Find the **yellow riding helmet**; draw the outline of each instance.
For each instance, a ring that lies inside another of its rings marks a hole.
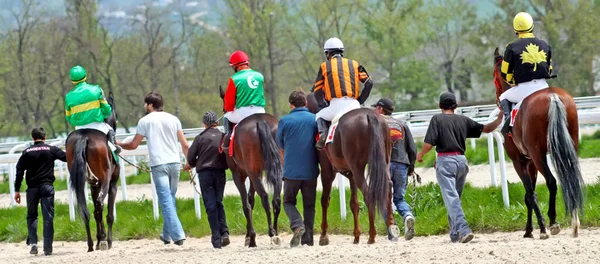
[[[525,12],[519,12],[514,18],[513,23],[513,27],[515,32],[531,32],[534,26],[533,19],[530,14],[529,14]]]

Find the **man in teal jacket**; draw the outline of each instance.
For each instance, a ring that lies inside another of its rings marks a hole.
[[[280,149],[284,150],[284,163],[283,167],[284,189],[284,210],[290,220],[290,227],[293,232],[293,236],[290,242],[290,247],[297,247],[299,244],[313,246],[313,240],[317,179],[319,174],[318,159],[318,152],[314,145],[317,133],[317,125],[314,121],[316,116],[309,112],[306,106],[306,95],[301,91],[293,91],[289,97],[289,102],[291,110],[290,114],[283,117],[279,122],[276,137],[276,141]],[[297,197],[298,192],[302,192],[303,210],[304,220],[296,208]]]
[[[65,103],[66,119],[71,126],[74,126],[76,130],[81,129],[95,129],[107,134],[109,140],[115,148],[115,153],[119,153],[121,149],[115,143],[115,134],[112,127],[104,121],[111,115],[112,109],[104,97],[104,92],[99,86],[86,83],[87,75],[85,69],[81,66],[77,65],[70,70],[70,78],[72,83],[76,85],[66,96]]]

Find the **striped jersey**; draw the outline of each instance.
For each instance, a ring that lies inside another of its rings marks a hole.
[[[353,98],[358,99],[360,92],[360,88],[359,83],[365,83],[370,78],[364,67],[357,62],[356,61],[344,58],[340,55],[334,55],[331,59],[321,64],[316,81],[312,89],[312,93],[324,92],[324,98],[328,101],[334,98],[350,97]]]

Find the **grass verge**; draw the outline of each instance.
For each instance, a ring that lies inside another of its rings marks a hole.
[[[509,184],[510,208],[504,208],[500,188],[495,187],[485,188],[477,188],[467,185],[463,193],[463,207],[468,221],[473,231],[481,233],[500,231],[511,231],[524,230],[527,212],[523,201],[524,191],[521,183]],[[157,238],[162,229],[162,218],[156,221],[152,218],[152,201],[141,199],[137,201],[118,202],[117,207],[117,220],[114,227],[114,236],[116,240],[151,238]],[[416,217],[416,234],[420,236],[442,234],[448,231],[446,212],[438,185],[428,184],[417,188],[418,198],[414,212]],[[26,208],[18,207],[9,209],[0,209],[0,241],[11,242],[25,241],[27,235],[26,220]],[[85,239],[85,230],[82,222],[78,217],[74,223],[69,220],[67,204],[57,204],[55,210],[55,240],[68,241],[81,241]],[[184,199],[177,202],[177,210],[187,236],[198,237],[209,235],[210,231],[204,209],[202,209],[202,219],[196,219],[193,200]],[[329,212],[329,233],[351,235],[353,231],[353,221],[349,205],[345,205],[348,213],[346,220],[340,218],[339,196],[338,189],[334,189],[331,196],[331,206]],[[236,196],[228,196],[224,199],[227,221],[231,234],[242,235],[246,232],[245,228],[246,222],[242,212],[240,198]],[[587,196],[584,215],[581,219],[582,226],[600,226],[600,185],[600,184],[587,186]],[[253,216],[255,228],[259,234],[267,234],[266,216],[258,198],[257,198]],[[560,192],[557,198],[557,220],[565,230],[571,222],[566,218]],[[362,234],[368,233],[368,218],[365,205],[360,194],[360,209],[359,218]],[[537,194],[545,218],[548,206],[548,188],[540,187]],[[315,234],[319,234],[321,221],[320,192],[317,199],[315,226]],[[289,232],[289,222],[282,209],[279,225],[279,232]],[[376,226],[380,235],[386,234],[383,222],[378,215]],[[412,204],[412,187],[408,187],[407,200]],[[38,231],[41,238],[42,232],[42,222],[40,219]],[[300,209],[302,203],[300,198],[297,203]],[[95,230],[95,223],[91,221],[92,225],[91,229]],[[348,202],[350,195],[348,190],[346,197]],[[401,223],[400,217],[396,214],[397,221]],[[384,239],[384,235],[377,238]],[[95,231],[92,232],[95,240]]]

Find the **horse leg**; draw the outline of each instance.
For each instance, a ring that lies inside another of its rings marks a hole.
[[[531,191],[532,195],[530,197],[530,202],[532,206],[536,216],[540,230],[540,239],[546,239],[549,237],[546,231],[545,221],[540,209],[539,206],[536,192],[535,192],[537,177],[537,170],[535,166],[532,162],[529,162],[526,168],[530,176],[531,180]]]
[[[93,246],[93,242],[90,229],[90,216],[89,211],[85,210],[87,212],[83,213],[83,218],[85,225],[87,237],[88,251],[89,252],[93,252],[94,250]]]
[[[319,245],[324,246],[329,244],[329,239],[327,234],[328,224],[328,209],[330,202],[330,197],[332,186],[333,181],[335,176],[332,172],[328,177],[321,171],[322,188],[323,186],[321,200],[322,212],[321,235]],[[339,190],[340,192],[344,192],[346,190]]]
[[[524,197],[524,201],[527,208],[527,219],[525,233],[523,237],[526,238],[533,238],[532,234],[533,230],[532,218],[533,210],[532,198],[534,194],[533,187],[532,179],[527,169],[527,164],[531,161],[528,161],[524,156],[520,155],[513,159],[513,165],[523,184],[526,193]]]
[[[282,183],[280,180],[280,184],[278,186],[274,186],[274,191],[272,199],[273,212],[274,216],[274,221],[273,221],[275,236],[278,237],[278,218],[280,214],[281,210],[281,197]],[[275,244],[280,244],[280,241],[277,243]]]
[[[256,234],[253,227],[252,220],[252,210],[248,200],[249,196],[245,186],[246,176],[241,176],[238,172],[233,172],[233,179],[236,186],[240,194],[242,202],[242,206],[243,212],[247,222],[246,229],[247,227],[247,231],[245,239],[245,246],[256,247],[256,243],[255,240]]]
[[[252,183],[249,185],[248,196],[248,200],[251,210],[253,211],[255,203],[255,192],[256,192],[254,187]]]
[[[367,185],[362,175],[364,175],[364,169],[359,171],[355,174],[353,171],[353,175],[360,175],[359,179],[355,179],[355,186],[359,186],[365,200],[365,204],[367,205],[369,220],[369,236],[367,244],[371,244],[375,243],[376,232],[375,225],[375,206],[369,206],[370,202],[371,201],[367,201],[368,194],[367,194],[369,190]],[[392,225],[393,223],[393,215],[390,213],[391,209],[388,213],[388,217],[392,217]],[[387,204],[389,207],[390,198]]]
[[[280,240],[278,236],[277,237],[273,225],[271,215],[271,210],[268,198],[268,195],[262,183],[261,178],[257,175],[252,175],[251,178],[252,183],[261,200],[261,202],[266,214],[268,225],[268,234],[271,238],[271,242],[279,246]]]
[[[558,223],[556,223],[556,204],[557,186],[557,182],[550,169],[548,166],[547,160],[544,153],[540,153],[539,156],[532,160],[535,166],[545,178],[546,184],[549,191],[549,204],[548,213],[550,229],[550,233],[553,235],[556,235],[560,233],[560,227]]]
[[[351,210],[353,214],[354,224],[354,244],[358,244],[359,242],[360,235],[361,231],[360,232],[359,217],[359,204],[357,194],[357,187],[352,176],[352,174],[351,174],[347,177],[350,179],[351,195],[350,204]],[[343,191],[345,190],[341,190],[339,191]]]
[[[106,239],[107,238],[106,231],[103,220],[104,200],[108,193],[109,188],[109,184],[108,180],[104,180],[101,185],[97,187],[99,192],[93,195],[94,205],[95,206],[94,213],[94,217],[96,221],[97,231],[97,236],[98,242],[96,248],[102,250],[108,250],[108,245]],[[103,178],[106,179],[107,177]]]
[[[117,176],[117,177],[111,179],[108,196],[108,213],[106,217],[108,226],[108,235],[107,239],[108,245],[108,249],[112,248],[112,228],[114,221],[114,215],[115,203],[117,192],[117,183],[118,175]]]

